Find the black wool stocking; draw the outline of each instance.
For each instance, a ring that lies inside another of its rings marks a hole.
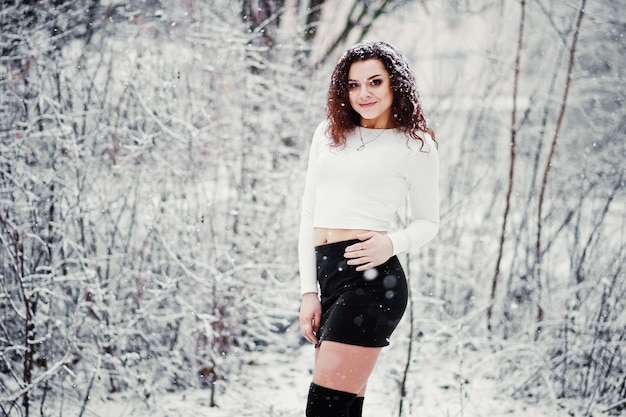
[[[353,402],[349,410],[349,417],[362,417],[362,412],[364,400],[364,397],[356,397],[356,398]]]
[[[330,389],[311,383],[308,398],[306,410],[306,417],[351,417],[350,408],[356,397],[356,394]]]

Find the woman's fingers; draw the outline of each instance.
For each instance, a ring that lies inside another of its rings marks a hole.
[[[380,233],[370,232],[356,236],[362,241],[346,247],[344,256],[348,259],[347,264],[357,266],[356,271],[362,271],[375,267],[387,261],[392,253],[392,247],[391,242],[387,236]]]
[[[357,266],[356,271],[360,271],[359,272],[367,270],[375,267],[385,262],[384,259],[383,261],[377,262],[371,262],[361,265]]]
[[[302,328],[302,333],[305,338],[306,339],[310,342],[312,343],[316,343],[317,341],[316,337],[311,325],[303,325]]]
[[[316,334],[319,328],[321,317],[321,305],[319,299],[317,298],[317,294],[312,293],[303,295],[303,296],[300,314],[300,321],[301,333],[306,339],[312,343],[317,343],[317,338]]]
[[[375,232],[369,232],[363,233],[356,236],[360,241],[345,248],[345,252],[350,253],[366,251],[371,249],[371,239],[376,236],[380,236],[382,234]]]
[[[304,338],[311,342],[314,335],[312,326],[312,322],[304,321],[302,322],[301,323],[301,332]]]
[[[349,259],[354,259],[354,262],[348,262],[348,264],[353,265],[357,265],[366,262],[364,259],[372,254],[372,250],[367,246],[370,241],[363,241],[346,247],[344,256]]]
[[[319,328],[319,318],[315,318],[310,319],[301,324],[301,332],[304,337],[310,342],[315,344],[318,341],[317,336],[317,332]]]
[[[345,253],[348,254],[354,254],[363,250],[364,250],[364,242],[360,242],[356,243],[347,247],[346,246]]]

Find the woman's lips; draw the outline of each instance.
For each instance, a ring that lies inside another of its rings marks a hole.
[[[376,104],[376,102],[373,102],[369,103],[361,103],[360,106],[365,108],[370,107],[371,107]]]

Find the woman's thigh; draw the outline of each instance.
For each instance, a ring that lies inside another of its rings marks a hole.
[[[318,385],[336,390],[353,393],[359,393],[363,391],[372,372],[382,348],[378,347],[365,347],[329,341],[323,341],[316,350],[313,382]]]

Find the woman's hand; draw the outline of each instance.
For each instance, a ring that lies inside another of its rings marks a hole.
[[[322,311],[320,302],[317,293],[311,292],[302,295],[302,299],[300,313],[300,321],[301,333],[306,339],[312,343],[317,344],[318,341],[317,334],[320,324]]]
[[[387,235],[375,232],[368,232],[356,236],[361,242],[351,245],[346,248],[344,256],[348,259],[347,263],[350,265],[358,265],[356,271],[364,271],[382,264],[388,260],[393,254],[393,246],[391,241]]]

